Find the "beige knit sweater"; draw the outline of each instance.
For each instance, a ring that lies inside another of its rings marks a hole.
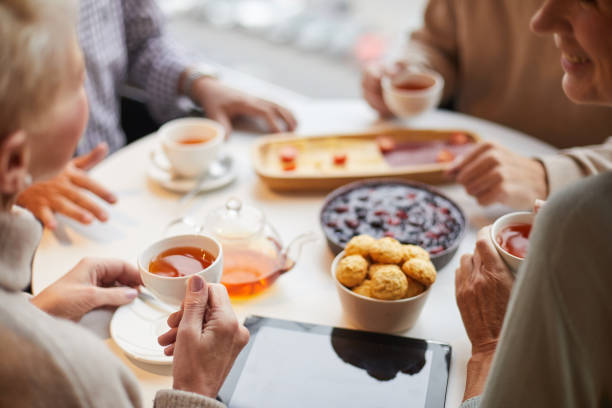
[[[52,317],[33,306],[21,291],[30,281],[32,260],[42,232],[38,222],[28,213],[22,210],[15,210],[10,213],[0,212],[0,407],[141,407],[141,402],[138,384],[131,372],[120,362],[100,340],[87,330],[69,321]],[[225,406],[212,399],[196,394],[172,390],[161,390],[156,396],[155,407],[160,408],[172,407],[187,408],[197,407],[218,408]]]
[[[538,36],[529,30],[530,19],[541,4],[542,0],[429,0],[423,28],[413,33],[405,54],[404,59],[425,65],[441,73],[445,79],[444,101],[452,99],[458,111],[489,120],[514,128],[561,148],[576,146],[599,145],[594,147],[562,151],[560,156],[541,158],[547,170],[551,192],[555,192],[566,185],[585,176],[612,169],[612,142],[602,145],[607,136],[612,135],[612,108],[574,104],[566,97],[561,87],[562,69],[560,65],[560,53],[550,36]]]

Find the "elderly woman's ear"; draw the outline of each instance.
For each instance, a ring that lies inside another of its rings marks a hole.
[[[29,149],[27,137],[24,131],[17,131],[0,139],[0,192],[4,198],[14,196],[24,189],[29,182],[30,177],[28,172],[29,164]]]

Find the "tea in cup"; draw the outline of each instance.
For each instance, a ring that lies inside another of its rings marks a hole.
[[[162,126],[158,132],[160,136],[162,148],[171,166],[170,171],[182,177],[196,177],[206,172],[211,164],[216,160],[225,137],[225,130],[222,125],[212,120],[201,118],[184,118],[171,121]]]
[[[409,118],[418,115],[436,107],[439,103],[441,99],[444,86],[444,81],[441,75],[433,71],[409,71],[398,74],[392,77],[387,76],[382,78],[383,99],[390,110],[398,117]]]
[[[160,300],[174,306],[179,306],[184,298],[187,282],[190,276],[195,274],[200,275],[207,283],[216,283],[220,281],[223,268],[223,254],[221,246],[217,240],[207,235],[180,235],[161,240],[149,246],[138,258],[138,267],[145,287]]]
[[[530,212],[514,212],[503,216],[497,219],[491,227],[491,239],[501,257],[515,274],[527,253],[530,233],[534,218],[534,214]]]

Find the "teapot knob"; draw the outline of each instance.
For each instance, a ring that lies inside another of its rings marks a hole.
[[[229,211],[238,212],[240,211],[242,206],[242,202],[238,198],[232,197],[227,201],[226,205],[226,209]]]

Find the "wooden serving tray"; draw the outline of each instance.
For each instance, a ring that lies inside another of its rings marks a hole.
[[[289,133],[264,136],[255,143],[252,153],[255,170],[264,183],[274,190],[283,191],[330,190],[350,182],[371,178],[386,177],[403,178],[433,184],[438,184],[448,181],[444,174],[450,163],[432,163],[401,165],[390,165],[381,152],[377,140],[381,137],[391,138],[398,146],[404,143],[427,142],[449,142],[454,134],[461,133],[467,136],[468,143],[476,143],[481,139],[472,132],[457,129],[441,130],[432,130],[397,128],[357,133],[299,136]],[[298,151],[295,169],[289,171],[285,169],[280,157],[281,150],[289,145]],[[336,154],[344,154],[348,157],[344,165],[335,165],[332,158]]]

